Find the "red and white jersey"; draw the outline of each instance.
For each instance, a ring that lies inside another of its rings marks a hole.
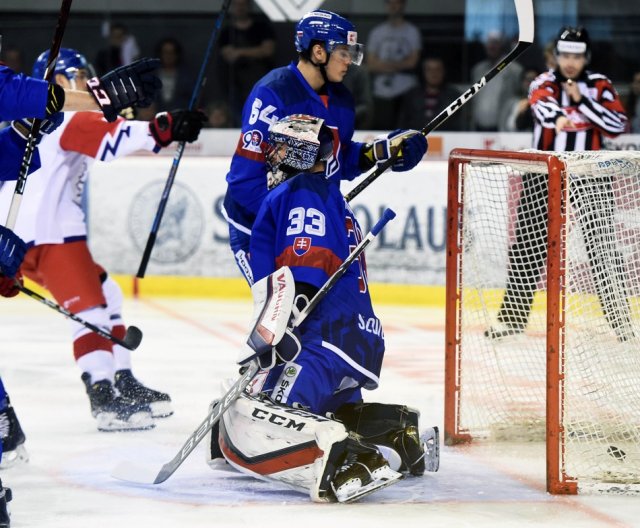
[[[14,231],[29,245],[54,244],[86,238],[87,231],[84,212],[81,205],[84,186],[93,160],[109,161],[140,150],[145,150],[157,152],[159,148],[150,133],[148,123],[141,121],[129,121],[119,118],[113,123],[107,122],[99,112],[65,112],[63,123],[51,134],[44,137],[38,147],[42,164],[41,168],[28,176],[23,197]],[[0,217],[6,219],[15,187],[14,182],[6,182],[0,190]]]

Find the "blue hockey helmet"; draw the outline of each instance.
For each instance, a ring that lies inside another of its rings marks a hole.
[[[61,48],[58,57],[54,70],[54,74],[62,74],[70,81],[74,81],[78,70],[85,69],[89,74],[93,75],[93,69],[84,56],[74,49],[66,48]],[[49,50],[46,50],[37,57],[32,70],[33,77],[40,78],[44,78],[45,73],[49,57]]]
[[[333,12],[324,10],[317,10],[308,13],[302,17],[296,25],[295,46],[298,53],[306,53],[314,42],[323,42],[328,55],[339,45],[348,45],[352,63],[357,65],[361,64],[363,57],[363,45],[357,42],[357,33],[353,24],[345,18]]]

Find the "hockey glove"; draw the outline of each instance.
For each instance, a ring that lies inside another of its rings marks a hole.
[[[23,280],[22,276],[19,271],[15,278],[12,278],[0,273],[0,296],[4,297],[9,298],[16,296],[20,291],[16,284],[16,280],[23,286]]]
[[[13,277],[18,270],[24,258],[27,248],[23,240],[10,230],[4,226],[0,226],[0,272],[9,277]]]
[[[384,135],[377,138],[371,143],[366,144],[363,148],[361,156],[365,159],[363,165],[371,167],[375,164],[386,161],[393,156],[398,156],[392,166],[392,170],[397,172],[410,170],[416,166],[421,160],[426,152],[428,147],[427,139],[423,134],[415,130],[402,130],[398,129],[385,136]]]
[[[63,113],[56,113],[46,119],[42,120],[40,126],[36,140],[36,144],[39,144],[43,136],[51,133],[61,124],[64,118]],[[33,123],[33,119],[23,119],[19,120],[11,121],[11,127],[18,136],[24,140],[27,140]]]
[[[206,115],[203,112],[194,110],[173,110],[169,112],[162,112],[156,115],[153,121],[149,122],[149,129],[157,144],[163,147],[167,146],[174,141],[179,141],[194,142],[198,137],[199,133],[207,119]]]
[[[141,107],[147,107],[151,105],[162,86],[160,79],[152,72],[159,67],[160,63],[159,59],[151,59],[145,58],[124,66],[119,67],[109,72],[100,78],[94,77],[87,82],[88,89],[99,105],[107,121],[112,122],[116,120],[121,110],[133,105]]]

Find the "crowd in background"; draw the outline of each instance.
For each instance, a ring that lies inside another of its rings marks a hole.
[[[458,68],[450,53],[438,53],[443,47],[431,46],[424,34],[405,14],[406,0],[377,0],[384,4],[387,16],[359,34],[359,41],[365,43],[365,62],[360,66],[351,66],[344,82],[354,96],[356,103],[356,129],[388,130],[409,127],[419,129],[423,127],[473,83],[492,68],[513,46],[512,36],[506,36],[497,30],[489,31],[481,43],[477,43],[467,55],[479,58],[469,69],[467,78],[453,82],[451,73]],[[207,113],[211,128],[233,128],[239,126],[243,104],[256,81],[279,63],[278,34],[279,29],[249,0],[233,0],[226,20],[219,37],[203,94],[197,105]],[[526,96],[530,83],[541,72],[554,67],[553,42],[544,47],[536,46],[494,79],[490,89],[484,90],[438,128],[443,131],[530,131],[534,125]],[[157,112],[189,105],[199,67],[199,57],[186,57],[183,47],[189,36],[169,34],[155,42],[141,44],[139,35],[133,35],[123,23],[112,22],[106,32],[104,45],[92,59],[98,75],[139,57],[143,47],[161,60],[160,76],[163,82],[162,93],[150,108],[139,111],[137,119],[151,119]],[[630,70],[626,78],[616,84],[623,89],[623,99],[629,118],[629,132],[640,133],[640,71]],[[25,65],[22,50],[8,43],[2,48],[2,60],[15,71],[30,72],[29,65]],[[293,38],[293,24],[289,31]]]

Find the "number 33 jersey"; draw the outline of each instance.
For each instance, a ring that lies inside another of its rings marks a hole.
[[[362,233],[353,213],[341,194],[338,182],[326,178],[323,173],[300,174],[278,186],[268,194],[257,215],[251,239],[250,253],[255,280],[259,280],[284,265],[289,266],[296,282],[304,282],[320,288],[337,269],[362,238]],[[365,388],[376,388],[384,352],[384,337],[380,322],[373,312],[368,285],[365,259],[363,253],[331,289],[300,327],[303,348],[308,339],[320,340],[323,348],[345,361],[366,378]]]

